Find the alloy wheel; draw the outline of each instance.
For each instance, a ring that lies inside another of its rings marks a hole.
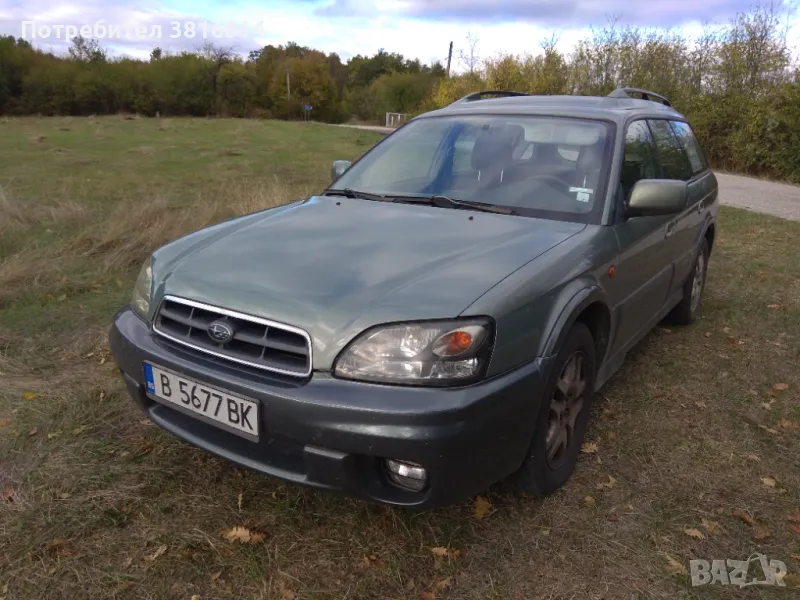
[[[701,252],[698,257],[696,265],[694,278],[692,283],[691,296],[691,301],[690,305],[692,313],[696,312],[696,311],[699,306],[704,281],[705,271],[705,257],[703,252]]]
[[[586,383],[585,356],[583,352],[577,351],[570,356],[565,363],[559,376],[553,396],[551,400],[548,427],[546,439],[546,454],[549,467],[553,470],[557,470],[564,462],[575,440],[578,418],[583,408],[586,389]]]

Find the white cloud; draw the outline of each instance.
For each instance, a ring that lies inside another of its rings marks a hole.
[[[221,45],[232,46],[244,56],[248,51],[267,44],[278,45],[291,41],[327,52],[337,52],[344,60],[357,54],[371,55],[381,48],[429,63],[436,60],[446,63],[449,42],[454,41],[453,70],[458,71],[463,68],[458,58],[459,50],[466,49],[466,38],[469,31],[478,37],[478,53],[482,59],[502,53],[521,54],[539,52],[541,41],[556,34],[559,49],[568,53],[577,41],[588,34],[588,30],[575,28],[553,29],[535,25],[528,21],[507,22],[463,21],[426,21],[399,16],[417,3],[410,0],[375,0],[380,11],[360,12],[360,16],[323,17],[314,3],[296,2],[289,4],[207,4],[200,0],[187,12],[168,9],[155,0],[82,0],[63,5],[45,0],[24,0],[24,4],[15,2],[1,14],[0,33],[27,38],[36,45],[52,51],[65,51],[69,43],[64,36],[32,39],[30,35],[23,36],[22,21],[31,21],[38,25],[93,25],[104,18],[108,25],[138,27],[145,26],[149,33],[154,25],[161,25],[161,38],[133,34],[126,39],[100,39],[101,44],[115,53],[146,57],[156,45],[167,51],[192,50],[204,41],[200,36],[171,38],[171,22],[178,19],[199,24],[205,19],[212,23],[218,17],[242,27],[263,23],[264,35],[251,35],[238,30],[236,37],[215,39],[208,28],[208,38]],[[698,24],[687,23],[682,29],[688,33],[697,32]],[[800,29],[797,25],[793,30],[796,39]],[[597,22],[595,26],[603,27],[606,22]]]

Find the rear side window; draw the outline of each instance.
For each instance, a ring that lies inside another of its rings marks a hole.
[[[686,122],[670,121],[672,128],[682,145],[688,158],[693,174],[697,175],[708,168],[708,165],[701,147],[690,126]]]
[[[648,120],[655,141],[662,169],[662,177],[666,179],[675,179],[687,181],[694,176],[686,154],[679,140],[666,120]]]
[[[628,198],[635,183],[643,179],[653,179],[658,178],[658,173],[652,138],[646,121],[633,121],[628,127],[626,134],[625,150],[623,160],[621,175],[621,183],[625,198]]]

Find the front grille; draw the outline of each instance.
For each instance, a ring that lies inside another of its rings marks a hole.
[[[166,296],[159,308],[154,324],[154,332],[173,341],[206,353],[241,364],[268,371],[300,377],[310,376],[312,367],[311,344],[309,335],[298,328],[180,298]],[[223,344],[211,338],[208,331],[210,324],[222,320],[233,332],[233,338]]]

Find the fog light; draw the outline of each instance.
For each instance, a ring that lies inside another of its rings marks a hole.
[[[416,463],[391,459],[386,459],[385,463],[390,480],[398,486],[411,491],[422,491],[425,487],[427,483],[427,474],[425,469]]]

